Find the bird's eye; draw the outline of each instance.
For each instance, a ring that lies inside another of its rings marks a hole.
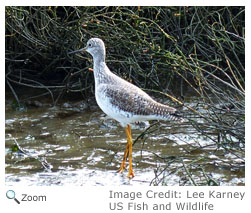
[[[90,43],[87,45],[90,47],[93,45]]]

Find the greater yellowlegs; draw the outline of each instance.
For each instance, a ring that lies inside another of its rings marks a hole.
[[[128,178],[134,178],[134,172],[132,168],[132,140],[130,124],[141,121],[152,120],[177,120],[181,119],[176,109],[162,104],[155,101],[146,93],[136,86],[119,77],[110,71],[105,62],[105,58],[106,52],[104,42],[98,38],[91,38],[87,43],[86,47],[72,52],[70,53],[75,53],[83,51],[86,51],[92,55],[94,63],[94,69],[93,67],[95,82],[95,95],[97,103],[104,113],[105,113],[112,118],[118,121],[125,130],[127,137],[127,143],[122,162],[118,171],[122,173],[125,168],[125,164],[128,154],[129,156],[129,169]]]

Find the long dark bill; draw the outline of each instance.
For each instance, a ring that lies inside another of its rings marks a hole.
[[[68,54],[74,54],[85,51],[85,48],[81,48],[81,49],[69,52]]]

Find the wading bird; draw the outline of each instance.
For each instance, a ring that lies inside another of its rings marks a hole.
[[[162,104],[155,101],[146,93],[136,86],[119,77],[110,71],[105,62],[106,51],[104,43],[100,38],[91,38],[87,43],[86,47],[69,53],[71,54],[86,51],[92,55],[94,64],[93,73],[94,71],[95,85],[95,95],[97,103],[105,114],[118,121],[125,130],[127,137],[127,142],[122,163],[120,164],[119,172],[123,172],[128,154],[129,156],[129,172],[127,176],[128,178],[132,178],[135,176],[132,167],[132,140],[130,124],[137,122],[149,120],[181,120],[181,117],[176,109]]]

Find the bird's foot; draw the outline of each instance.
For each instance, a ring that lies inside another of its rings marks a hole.
[[[129,168],[129,172],[127,176],[129,178],[134,178],[135,177],[134,172],[131,168],[131,171]]]
[[[121,165],[118,171],[120,173],[122,173],[124,169],[126,169],[125,163],[126,162],[122,161]]]

